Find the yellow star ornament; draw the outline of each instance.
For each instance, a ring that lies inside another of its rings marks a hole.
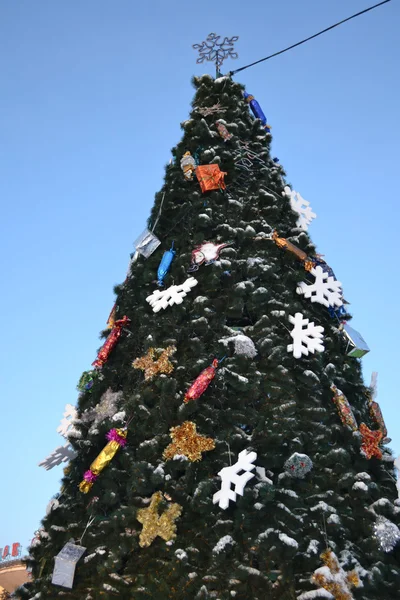
[[[179,504],[175,503],[170,504],[166,511],[160,516],[158,513],[158,508],[163,496],[161,492],[157,492],[152,495],[150,506],[145,509],[139,509],[137,513],[137,520],[144,526],[139,537],[139,545],[142,547],[149,547],[157,536],[168,542],[176,537],[176,526],[175,521],[181,514],[182,508]]]
[[[197,433],[196,426],[193,422],[187,421],[180,426],[170,428],[170,435],[172,439],[172,443],[168,445],[163,454],[163,458],[166,460],[171,459],[176,455],[185,455],[189,460],[193,462],[202,460],[202,452],[213,450],[215,447],[214,439],[205,437]]]
[[[167,359],[176,352],[176,346],[169,346],[161,352],[160,356],[156,360],[156,349],[152,347],[148,350],[147,354],[142,357],[135,359],[131,365],[136,369],[144,370],[145,380],[148,380],[160,373],[170,374],[174,369],[173,364]]]
[[[332,550],[328,549],[320,556],[323,561],[325,566],[318,569],[314,573],[311,578],[314,583],[329,592],[335,600],[354,600],[354,596],[350,591],[352,587],[358,587],[362,585],[360,580],[356,571],[346,573],[340,565],[336,556]]]

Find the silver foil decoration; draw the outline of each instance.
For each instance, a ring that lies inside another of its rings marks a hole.
[[[341,328],[343,332],[349,343],[349,348],[346,355],[357,358],[360,358],[370,351],[370,350],[367,344],[360,333],[355,330],[346,323],[342,323]]]
[[[151,231],[146,228],[139,237],[135,240],[134,244],[136,251],[143,255],[146,259],[157,249],[161,242]]]
[[[385,552],[389,552],[393,550],[393,549],[400,540],[400,531],[398,527],[393,523],[389,520],[382,516],[378,516],[376,521],[374,525],[374,533],[376,538],[379,543],[381,549]]]
[[[82,546],[76,545],[70,542],[69,541],[55,558],[55,566],[53,571],[52,584],[71,589],[72,590],[76,565],[79,560],[86,550],[86,548]]]

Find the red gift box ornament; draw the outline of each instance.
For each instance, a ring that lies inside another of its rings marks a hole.
[[[99,351],[96,360],[92,364],[96,369],[101,369],[102,367],[108,359],[111,352],[115,346],[121,335],[123,327],[129,325],[130,320],[126,315],[123,318],[116,321],[115,322],[110,333],[104,343],[102,347]]]
[[[193,400],[197,400],[204,392],[208,387],[212,380],[214,379],[219,362],[218,359],[214,359],[211,365],[203,370],[188,389],[184,397],[184,402],[187,403]]]
[[[212,190],[218,189],[222,190],[226,189],[224,178],[227,173],[220,171],[219,165],[215,164],[208,165],[204,165],[196,167],[196,175],[203,193]]]

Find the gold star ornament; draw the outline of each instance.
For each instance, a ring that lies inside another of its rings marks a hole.
[[[214,439],[205,437],[197,433],[196,426],[193,422],[187,421],[181,425],[170,429],[170,436],[172,440],[172,443],[168,445],[163,454],[163,458],[166,460],[171,459],[176,455],[183,455],[193,462],[202,460],[202,452],[213,450],[215,447]]]
[[[135,359],[131,365],[136,369],[140,369],[144,371],[145,380],[148,380],[161,373],[170,374],[174,369],[172,363],[167,359],[176,352],[176,346],[169,346],[162,351],[158,358],[156,358],[156,349],[152,347],[148,350],[147,354],[140,358]]]
[[[139,545],[142,547],[149,547],[157,536],[168,542],[176,537],[176,527],[175,520],[181,515],[182,507],[176,503],[171,503],[164,513],[160,516],[158,512],[158,507],[162,500],[163,496],[161,492],[157,492],[152,495],[150,506],[145,509],[139,509],[137,513],[137,520],[144,526],[139,537]]]
[[[323,561],[325,566],[316,570],[311,578],[312,582],[329,592],[335,600],[354,600],[354,596],[350,591],[352,587],[358,587],[362,585],[358,575],[354,570],[348,573],[341,567],[337,558],[333,551],[329,549],[320,555]]]

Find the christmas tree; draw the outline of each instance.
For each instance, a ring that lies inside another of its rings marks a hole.
[[[10,594],[2,587],[0,585],[0,600],[8,600],[10,598]]]
[[[229,77],[202,76],[193,80],[196,91],[190,118],[182,123],[183,137],[172,152],[174,160],[167,166],[163,188],[157,193],[146,231],[136,243],[125,282],[115,288],[116,302],[94,368],[82,375],[75,419],[64,432],[70,445],[61,491],[52,501],[29,553],[33,579],[17,591],[19,599],[186,599],[286,600],[320,598],[384,600],[399,598],[400,554],[399,510],[392,457],[387,445],[385,426],[371,388],[363,383],[359,357],[366,351],[365,344],[347,324],[350,318],[338,279],[313,246],[307,230],[315,213],[304,199],[286,185],[284,169],[270,156],[271,130],[254,98]]]

